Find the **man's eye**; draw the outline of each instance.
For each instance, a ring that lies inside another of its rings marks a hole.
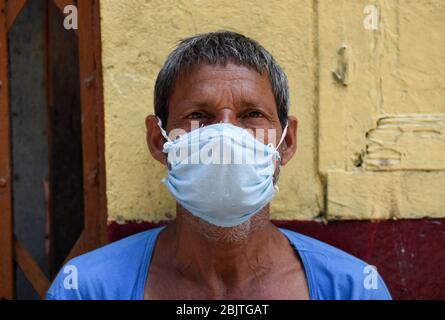
[[[186,117],[189,119],[199,119],[203,117],[203,114],[199,112],[194,112],[190,114]]]
[[[253,117],[256,118],[261,117],[264,115],[261,112],[257,111],[254,111],[250,112],[246,115],[249,117]]]

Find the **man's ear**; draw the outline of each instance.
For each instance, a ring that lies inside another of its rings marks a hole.
[[[145,122],[147,131],[146,138],[148,147],[151,154],[153,158],[165,165],[167,165],[166,154],[162,152],[163,146],[166,141],[158,125],[158,121],[157,117],[153,115],[146,116]]]
[[[281,154],[281,165],[285,165],[292,158],[295,153],[297,149],[297,137],[298,121],[295,116],[288,116],[288,125],[287,132],[282,145],[280,146],[279,150]]]

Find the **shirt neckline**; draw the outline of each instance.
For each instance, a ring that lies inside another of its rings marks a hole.
[[[147,243],[143,262],[141,266],[142,270],[140,272],[141,276],[138,284],[137,296],[139,300],[144,300],[145,292],[145,288],[148,278],[148,273],[150,264],[153,257],[154,248],[156,247],[157,241],[160,233],[166,226],[162,226],[152,230],[148,231]],[[289,237],[291,236],[287,233],[292,231],[281,228],[278,228],[281,233],[288,239],[289,243],[296,252],[302,262],[307,285],[308,285],[309,295],[309,300],[317,300],[316,290],[315,283],[312,271],[312,267],[309,259],[303,250],[304,246],[294,237]]]

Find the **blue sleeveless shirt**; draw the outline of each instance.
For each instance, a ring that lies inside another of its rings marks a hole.
[[[51,300],[65,299],[74,300],[143,300],[146,282],[149,277],[148,270],[157,238],[163,227],[161,227],[136,234],[70,260],[61,270],[53,282],[47,293],[46,299]],[[311,300],[325,299],[323,300],[355,300],[370,299],[385,300],[392,298],[383,280],[377,273],[376,269],[364,262],[338,249],[317,240],[289,230],[280,228],[300,257],[304,268]]]

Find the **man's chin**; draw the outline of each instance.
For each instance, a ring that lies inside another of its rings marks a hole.
[[[191,213],[187,213],[185,218],[190,226],[197,232],[207,239],[221,244],[240,244],[247,243],[251,235],[262,227],[268,219],[267,210],[262,210],[241,224],[231,227],[223,227],[212,224],[202,219],[192,215]]]

